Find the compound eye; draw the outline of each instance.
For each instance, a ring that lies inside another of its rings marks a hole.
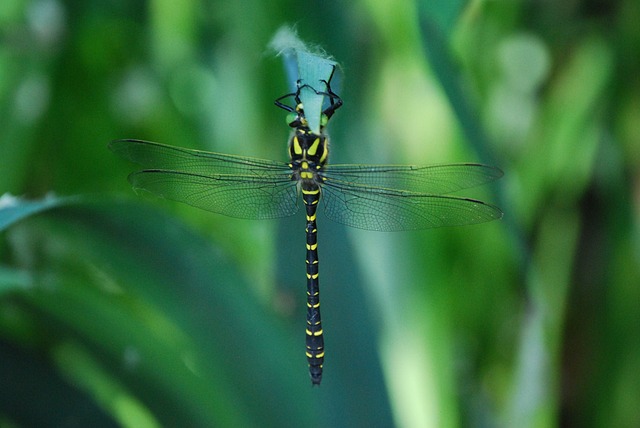
[[[294,126],[295,128],[295,124],[299,122],[299,118],[298,113],[293,112],[288,114],[287,114],[286,118],[287,124],[290,126]]]

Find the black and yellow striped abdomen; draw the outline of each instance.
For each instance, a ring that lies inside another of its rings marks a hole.
[[[318,261],[316,217],[316,211],[320,195],[320,189],[315,185],[308,189],[302,188],[303,199],[306,210],[306,265],[307,287],[307,306],[306,351],[312,383],[316,385],[321,382],[324,353],[324,344],[320,310]]]

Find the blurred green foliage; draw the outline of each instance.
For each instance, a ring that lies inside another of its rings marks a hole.
[[[5,0],[0,3],[0,194],[24,196],[0,198],[0,426],[533,426],[640,426],[640,238],[639,234],[640,132],[640,5],[636,0],[545,2],[470,1],[228,2]],[[292,22],[303,39],[320,45],[341,64],[345,75],[341,95],[346,103],[330,124],[334,162],[421,164],[478,161],[501,167],[506,175],[497,186],[470,194],[501,205],[506,214],[502,221],[477,226],[408,233],[379,233],[349,230],[319,217],[321,280],[327,353],[322,387],[310,388],[304,353],[304,218],[258,222],[226,218],[165,201],[136,197],[125,178],[134,168],[109,153],[105,145],[115,138],[139,138],[192,148],[284,160],[288,129],[283,114],[272,101],[290,90],[281,63],[266,47],[279,26]]]

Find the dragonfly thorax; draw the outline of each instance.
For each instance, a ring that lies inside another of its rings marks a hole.
[[[321,181],[317,175],[327,161],[328,153],[327,143],[328,139],[326,135],[320,135],[299,129],[298,128],[290,139],[289,148],[290,156],[291,160],[290,165],[293,171],[292,179],[300,181],[304,183],[317,183]]]
[[[289,142],[289,153],[292,164],[299,163],[302,161],[306,161],[314,165],[319,169],[326,163],[328,156],[328,137],[324,134],[316,134],[304,129],[298,128],[292,136]]]

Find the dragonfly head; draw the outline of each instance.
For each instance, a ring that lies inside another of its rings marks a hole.
[[[295,110],[290,112],[286,117],[287,123],[290,127],[296,129],[303,128],[308,129],[308,123],[304,113],[303,103],[297,103]]]
[[[297,129],[301,128],[308,132],[309,131],[308,122],[305,115],[302,103],[299,103],[296,107],[295,111],[288,114],[286,118],[287,124],[292,128]],[[322,113],[320,119],[320,127],[321,131],[325,128],[329,121],[329,117],[326,113]]]

